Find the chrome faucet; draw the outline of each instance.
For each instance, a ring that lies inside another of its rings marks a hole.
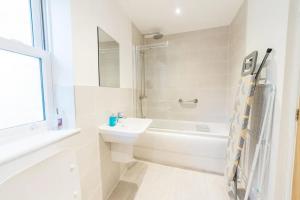
[[[123,112],[119,112],[118,111],[117,116],[119,119],[124,118],[126,118],[126,116]]]

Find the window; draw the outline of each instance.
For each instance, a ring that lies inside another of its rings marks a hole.
[[[33,46],[41,46],[43,29],[42,28],[43,19],[42,12],[42,4],[41,0],[10,0],[3,3],[0,7],[0,37],[16,40],[25,44]]]
[[[46,123],[48,115],[46,111],[48,106],[47,103],[50,96],[46,91],[46,87],[50,80],[49,75],[48,57],[48,53],[44,48],[44,36],[42,0],[8,0],[0,8],[0,97],[0,130],[13,127],[38,123]]]
[[[30,8],[30,4],[28,0],[10,0],[3,3],[0,7],[0,14],[1,12],[0,22],[1,26],[0,27],[0,36],[9,39],[15,39],[27,44],[31,45],[33,43],[32,32],[31,15]]]
[[[41,59],[1,50],[0,51],[0,92],[2,90],[0,102],[0,129],[6,128],[28,123],[45,120],[44,107],[43,87],[41,74],[41,64],[40,60]]]

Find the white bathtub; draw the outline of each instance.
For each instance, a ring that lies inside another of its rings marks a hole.
[[[134,156],[139,159],[175,166],[197,170],[223,174],[225,166],[225,160],[227,140],[229,131],[226,124],[216,123],[188,122],[190,121],[162,120],[154,119],[150,127],[145,134],[142,134],[134,148]]]

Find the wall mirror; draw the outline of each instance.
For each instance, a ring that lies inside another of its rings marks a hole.
[[[115,40],[108,34],[105,32],[99,27],[97,28],[98,44],[98,68],[99,82],[99,86],[104,87],[110,87],[119,88],[120,86],[120,69],[119,48],[119,43]]]

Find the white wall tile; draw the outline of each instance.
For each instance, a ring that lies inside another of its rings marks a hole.
[[[218,122],[227,122],[229,117],[225,111],[226,103],[226,89],[228,85],[229,37],[229,27],[222,27],[211,29],[165,36],[163,40],[170,42],[167,48],[152,49],[145,52],[146,82],[146,92],[147,98],[146,102],[147,112],[146,117],[176,119],[198,121],[198,120]],[[180,105],[177,100],[180,98],[189,100],[197,98],[199,102],[196,106],[190,105]],[[147,43],[156,43],[162,41],[146,40]]]

